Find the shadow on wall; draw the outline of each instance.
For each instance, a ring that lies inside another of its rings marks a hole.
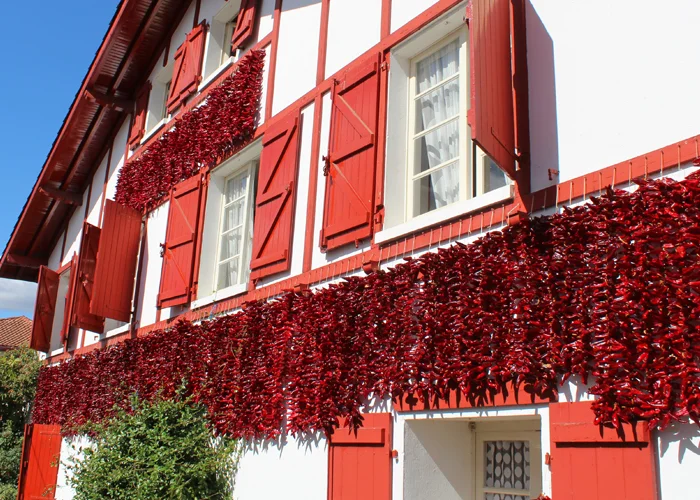
[[[553,41],[531,2],[527,0],[525,8],[526,14],[527,50],[529,102],[530,145],[531,159],[531,182],[533,191],[558,183],[558,179],[555,175],[550,182],[548,170],[559,170],[559,165],[556,90]]]
[[[678,443],[678,464],[682,463],[687,452],[700,456],[700,428],[696,425],[692,423],[680,424],[674,423],[663,431],[659,433],[659,451],[662,458],[668,451],[672,443]]]

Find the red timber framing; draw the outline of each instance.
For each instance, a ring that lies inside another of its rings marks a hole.
[[[129,322],[132,308],[132,300],[142,225],[142,217],[141,213],[110,200],[106,200],[102,230],[97,253],[95,275],[92,295],[90,305],[90,312],[95,315],[125,322]]]
[[[326,185],[323,225],[320,236],[321,248],[330,250],[352,242],[356,244],[372,235],[372,219],[374,212],[374,183],[377,154],[377,125],[379,110],[379,90],[380,56],[375,54],[355,65],[334,82],[332,93],[332,106],[329,148],[324,169]]]
[[[206,199],[206,189],[205,174],[201,173],[176,185],[171,191],[166,234],[166,240],[162,246],[163,261],[160,286],[157,302],[159,308],[171,307],[188,303],[193,295],[196,284],[196,271],[198,267],[196,263],[197,249],[201,243],[201,228],[203,220],[202,216]]]
[[[104,333],[104,317],[90,313],[90,303],[93,296],[98,247],[100,239],[101,229],[88,223],[84,224],[79,253],[77,257],[77,265],[73,269],[71,276],[71,289],[69,293],[70,301],[70,325],[97,333]]]
[[[328,500],[390,500],[392,493],[391,483],[392,479],[392,415],[388,413],[369,413],[364,415],[363,427],[354,432],[342,426],[329,438]]]
[[[29,424],[25,425],[21,459],[20,473],[17,500],[55,499],[58,474],[60,452],[62,440],[60,432],[60,426],[56,425]]]
[[[603,498],[646,500],[658,500],[657,492],[654,451],[647,422],[640,422],[634,427],[624,423],[625,441],[618,437],[616,430],[591,424],[591,402],[578,402],[574,403],[550,403],[550,421],[552,497],[558,500],[583,500]]]
[[[251,279],[255,280],[273,274],[289,270],[291,263],[291,256],[298,175],[301,117],[293,115],[269,126],[263,138],[263,146],[258,174],[253,245],[251,266]]]

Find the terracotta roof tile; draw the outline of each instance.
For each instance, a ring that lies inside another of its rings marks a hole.
[[[4,347],[9,347],[28,346],[30,341],[32,326],[32,320],[24,316],[20,316],[0,319],[0,349]]]

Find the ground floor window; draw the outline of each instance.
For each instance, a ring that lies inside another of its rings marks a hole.
[[[540,460],[540,454],[539,433],[532,432],[512,433],[494,431],[496,432],[476,432],[476,485],[477,493],[476,498],[480,500],[529,500],[538,496],[541,489],[541,473],[538,467]]]

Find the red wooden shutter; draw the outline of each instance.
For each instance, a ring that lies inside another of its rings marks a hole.
[[[321,235],[321,248],[330,249],[371,237],[376,159],[376,130],[378,117],[379,57],[375,55],[348,72],[337,81],[333,89],[331,128],[330,135],[323,224]]]
[[[131,129],[129,139],[129,146],[133,149],[139,144],[145,132],[147,110],[148,106],[151,83],[149,81],[142,87],[137,95]]]
[[[299,146],[299,120],[296,115],[267,129],[264,138],[259,170],[254,227],[253,252],[251,263],[251,280],[288,270],[290,266],[293,230]]]
[[[90,303],[93,293],[93,289],[97,259],[97,254],[101,229],[85,222],[77,263],[72,269],[74,284],[72,292],[71,317],[70,325],[101,334],[104,330],[104,318],[90,313]]]
[[[239,48],[253,35],[254,27],[257,15],[258,0],[242,0],[234,31],[232,35],[231,46],[232,51]]]
[[[601,437],[601,427],[593,424],[594,415],[589,402],[550,404],[550,420],[552,497],[557,500],[633,499],[638,500],[657,500],[654,462],[654,454],[650,441],[648,424],[642,421],[637,425],[636,442],[630,425],[625,428],[626,441],[621,441],[614,429],[605,428]]]
[[[329,500],[391,500],[391,441],[392,417],[390,413],[364,414],[363,428],[358,429],[357,435],[343,428],[337,429],[330,439],[329,454]]]
[[[204,200],[202,175],[197,175],[176,185],[171,191],[166,238],[163,248],[163,259],[160,288],[158,299],[158,307],[169,307],[185,304],[190,301],[193,290],[196,247],[200,232],[200,217],[202,216]]]
[[[125,322],[130,320],[141,230],[142,216],[138,211],[121,205],[111,200],[106,200],[104,211],[103,226],[98,248],[93,293],[90,304],[90,312],[99,316],[110,318]]]
[[[30,343],[30,347],[38,351],[48,352],[49,351],[59,283],[59,275],[45,266],[41,266],[39,273],[37,292]]]
[[[511,177],[515,177],[515,133],[513,99],[513,78],[511,66],[511,29],[510,0],[472,0],[471,5],[467,12],[470,30],[471,106],[469,116],[472,138],[495,163]]]
[[[174,56],[174,64],[173,77],[171,81],[170,93],[167,102],[167,107],[168,113],[172,113],[176,108],[182,104],[187,97],[196,92],[198,86],[202,78],[202,67],[204,52],[206,30],[207,26],[206,22],[202,22],[189,33],[183,43],[177,50]]]
[[[57,304],[57,307],[63,307],[64,313],[63,323],[61,327],[60,334],[61,342],[67,347],[68,338],[70,333],[72,317],[73,303],[73,290],[76,288],[78,275],[77,271],[78,263],[78,257],[74,254],[70,264],[69,271],[70,272],[68,288],[64,299],[63,304]]]
[[[33,424],[25,426],[18,495],[18,500],[43,499],[54,499],[57,482],[61,444],[60,426],[54,425]]]

